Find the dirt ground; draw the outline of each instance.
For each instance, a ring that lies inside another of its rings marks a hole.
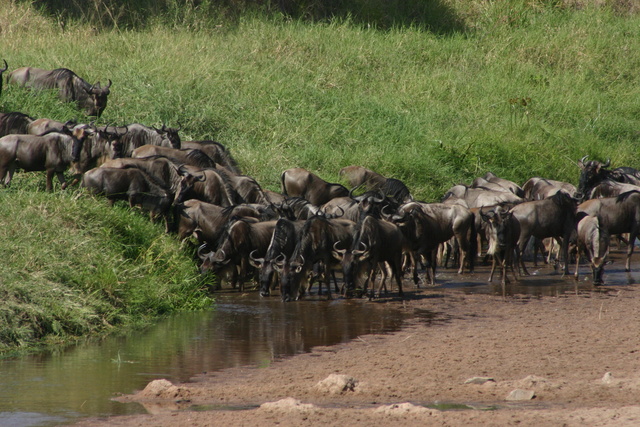
[[[461,290],[425,289],[412,291],[407,299],[388,301],[414,315],[407,326],[397,333],[363,336],[346,344],[316,349],[312,352],[277,361],[267,368],[235,368],[196,377],[189,383],[175,385],[160,379],[135,395],[120,397],[121,401],[137,401],[145,406],[150,414],[85,420],[79,426],[236,426],[365,425],[369,426],[410,425],[466,426],[489,425],[640,426],[640,285],[590,289],[554,296],[533,297],[468,294]],[[514,400],[507,399],[514,390],[520,390]],[[422,314],[436,312],[435,317]]]

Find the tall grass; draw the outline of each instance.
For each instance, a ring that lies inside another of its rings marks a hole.
[[[113,80],[112,93],[101,122],[182,125],[182,139],[216,139],[228,147],[246,173],[255,177],[264,187],[278,191],[278,177],[285,168],[302,166],[331,181],[337,181],[339,168],[355,163],[405,181],[418,199],[437,201],[449,187],[490,171],[521,184],[534,175],[576,183],[579,172],[575,162],[585,154],[597,159],[611,158],[612,165],[640,167],[637,160],[640,120],[636,76],[640,59],[640,14],[632,1],[531,0],[481,1],[443,0],[423,3],[439,13],[421,20],[380,18],[381,2],[369,2],[371,9],[359,7],[367,2],[328,2],[333,7],[346,6],[316,15],[292,11],[283,14],[272,2],[224,2],[230,9],[214,8],[215,2],[168,1],[151,10],[144,2],[93,1],[85,4],[94,6],[65,15],[52,1],[45,12],[29,3],[0,0],[0,26],[2,30],[2,55],[12,69],[26,65],[47,68],[68,67],[91,82]],[[86,120],[73,106],[61,104],[53,94],[35,94],[6,84],[0,103],[0,111],[20,111],[39,117]],[[41,190],[37,184],[20,196],[40,206]],[[126,17],[127,7],[150,14],[142,21]],[[147,240],[140,245],[154,247],[155,243]],[[79,20],[92,18],[90,26]]]

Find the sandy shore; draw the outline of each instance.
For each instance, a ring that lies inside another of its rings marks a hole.
[[[309,353],[277,361],[265,368],[235,368],[193,378],[192,382],[179,384],[157,381],[137,394],[118,398],[124,401],[137,401],[145,406],[150,414],[85,420],[78,425],[155,426],[271,425],[288,426],[311,425],[352,425],[385,426],[399,422],[403,425],[565,425],[569,426],[640,425],[640,285],[630,285],[588,290],[556,296],[503,298],[495,295],[468,294],[460,290],[428,289],[416,290],[405,300],[391,299],[385,304],[393,304],[413,315],[407,327],[398,332],[385,335],[368,335],[342,345],[315,349]],[[515,390],[520,390],[512,401],[508,396]]]

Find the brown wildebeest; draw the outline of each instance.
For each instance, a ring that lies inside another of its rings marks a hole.
[[[608,231],[600,225],[600,219],[596,216],[585,216],[578,221],[577,230],[577,242],[576,261],[575,278],[578,279],[579,275],[580,253],[584,253],[591,267],[593,280],[594,285],[601,285],[603,281],[604,268],[609,251],[610,235]]]
[[[505,286],[509,280],[507,276],[507,269],[511,270],[515,280],[517,279],[513,264],[515,258],[516,263],[518,262],[517,243],[520,233],[519,222],[513,218],[513,213],[507,209],[497,206],[485,211],[480,209],[479,214],[483,221],[489,225],[488,229],[489,243],[487,254],[492,255],[493,261],[488,281],[492,282],[494,273],[497,265],[500,265],[501,271],[501,281],[504,297],[506,293]]]
[[[583,213],[590,216],[599,216],[600,227],[606,230],[611,235],[616,235],[625,233],[629,233],[628,247],[625,267],[625,271],[630,271],[630,261],[633,253],[635,240],[640,232],[640,192],[634,191],[630,191],[615,197],[588,200],[578,205],[578,213]]]
[[[631,191],[640,191],[640,186],[632,184],[624,183],[616,181],[610,179],[606,179],[594,187],[588,197],[590,199],[594,199],[610,197],[614,197],[626,192]]]
[[[232,288],[239,284],[240,291],[244,292],[244,283],[250,271],[249,255],[255,252],[259,256],[263,256],[267,251],[277,221],[267,221],[261,222],[251,218],[242,218],[235,221],[229,222],[220,239],[218,249],[214,252],[204,252],[202,247],[198,251],[198,256],[202,259],[201,272],[204,273],[210,271],[217,273],[223,273],[223,271],[230,271]]]
[[[42,136],[28,135],[8,135],[0,138],[0,180],[5,180],[5,187],[10,185],[14,172],[18,168],[28,171],[46,171],[46,191],[53,191],[53,174],[57,176],[64,189],[67,185],[64,173],[71,166],[73,174],[80,174],[84,172],[80,165],[84,151],[83,146],[89,134],[84,127],[76,127],[71,135],[53,132]]]
[[[461,252],[458,274],[463,274],[465,263],[469,263],[469,270],[473,272],[477,248],[477,237],[474,214],[468,209],[463,206],[454,204],[436,203],[410,202],[401,206],[397,213],[390,217],[393,222],[399,225],[413,252],[419,256],[424,256],[428,264],[428,268],[425,274],[426,278],[425,282],[435,286],[436,255],[439,245],[455,237]],[[417,275],[414,271],[414,280],[417,285]]]
[[[572,196],[577,192],[576,187],[569,183],[537,177],[533,177],[523,184],[524,199],[528,201],[541,200],[551,197],[556,193],[561,190]]]
[[[576,215],[577,201],[571,196],[563,191],[559,191],[548,199],[525,202],[515,206],[511,210],[513,216],[518,222],[520,226],[520,234],[518,240],[518,255],[521,267],[525,275],[529,275],[522,258],[526,246],[531,237],[542,239],[551,237],[561,242],[561,251],[564,262],[564,275],[569,274],[568,267],[569,260],[568,255],[569,239],[576,229]]]
[[[83,175],[81,186],[94,194],[103,195],[108,199],[110,206],[118,200],[127,200],[130,207],[140,206],[144,211],[149,212],[152,218],[159,216],[164,218],[167,232],[170,232],[170,219],[172,198],[167,188],[160,185],[145,172],[137,168],[128,168],[124,169],[116,168],[99,167],[88,171]]]
[[[35,119],[23,113],[19,112],[10,112],[8,113],[0,113],[0,137],[13,134],[30,134],[29,129]]]
[[[304,198],[316,206],[320,206],[337,197],[344,197],[349,195],[349,190],[340,184],[327,182],[316,175],[303,168],[293,168],[284,171],[281,175],[281,182],[282,192],[285,196],[294,197],[296,196]]]
[[[195,149],[176,149],[169,147],[147,144],[133,150],[130,157],[137,158],[141,158],[157,156],[162,156],[168,158],[174,163],[195,166],[201,168],[215,168],[215,162],[202,151]]]
[[[585,156],[577,163],[581,170],[578,188],[576,193],[576,197],[583,201],[587,200],[590,196],[592,191],[597,185],[606,180],[610,180],[635,185],[640,185],[640,172],[635,169],[627,167],[620,167],[612,170],[608,169],[610,163],[610,159],[603,163],[594,160],[590,161],[586,161],[588,156]]]
[[[498,191],[479,188],[474,188],[460,184],[450,188],[443,197],[441,202],[448,204],[454,204],[459,200],[464,201],[463,206],[470,208],[477,208],[507,203],[519,203],[524,200],[509,191]]]
[[[195,183],[204,179],[203,175],[197,176],[193,175],[184,169],[164,157],[150,157],[148,158],[121,158],[108,160],[101,165],[101,167],[116,168],[124,169],[129,168],[137,168],[142,170],[155,179],[164,187],[168,189],[171,194],[174,205],[182,200]]]
[[[202,140],[198,141],[183,141],[181,148],[185,148],[198,149],[202,151],[213,160],[216,164],[224,167],[233,174],[241,175],[242,173],[236,161],[225,146],[218,142],[210,140]]]
[[[355,280],[361,273],[367,276],[364,286],[365,293],[369,283],[371,283],[371,297],[375,296],[375,288],[374,284],[375,274],[379,266],[386,264],[390,266],[391,273],[396,282],[399,294],[403,297],[402,280],[402,258],[405,241],[403,234],[398,226],[390,222],[376,218],[370,215],[365,215],[356,225],[353,232],[353,239],[351,245],[343,249],[338,248],[341,242],[335,242],[332,255],[341,262],[345,287],[345,295],[350,296],[355,288]],[[380,289],[383,283],[383,278],[381,278]]]
[[[124,126],[107,126],[99,127],[98,130],[105,130],[111,133],[123,134],[119,141],[118,145],[114,149],[111,158],[124,157],[131,157],[134,149],[146,145],[155,145],[180,149],[181,147],[181,140],[179,134],[179,129],[163,126],[159,129],[154,127],[149,127],[138,123],[135,123]]]
[[[493,172],[488,172],[484,175],[483,179],[491,183],[497,184],[520,197],[524,197],[524,191],[520,186],[515,183],[511,181],[497,176]]]
[[[342,168],[339,172],[339,176],[344,177],[352,188],[354,188],[362,186],[369,191],[381,191],[384,196],[393,198],[399,204],[406,203],[414,200],[409,190],[403,182],[394,178],[388,178],[378,173],[364,167],[352,165]]]
[[[108,95],[110,95],[111,79],[106,86],[102,87],[99,81],[92,85],[78,76],[71,70],[64,68],[50,70],[28,67],[22,67],[11,72],[8,77],[8,82],[27,87],[40,90],[45,89],[58,89],[60,99],[66,102],[73,102],[89,116],[99,117],[107,106]]]

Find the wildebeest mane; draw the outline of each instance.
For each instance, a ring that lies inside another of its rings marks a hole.
[[[190,149],[186,156],[189,160],[193,162],[192,165],[202,168],[215,168],[215,162],[207,155],[203,151],[196,149]]]
[[[0,136],[11,134],[28,134],[28,126],[35,120],[27,115],[23,113],[19,112],[11,112],[7,113],[0,114]]]
[[[635,190],[631,190],[621,194],[616,197],[616,203],[622,203],[633,194],[635,193],[639,193],[640,195],[640,191]]]

